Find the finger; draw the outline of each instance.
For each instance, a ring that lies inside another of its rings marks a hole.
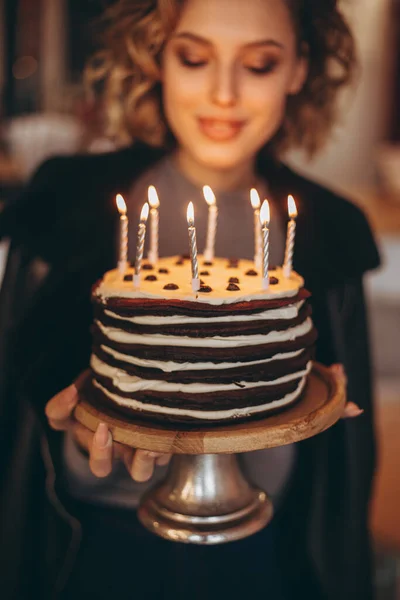
[[[78,401],[78,391],[74,384],[72,384],[57,394],[46,404],[45,413],[52,428],[58,430],[67,430],[71,424],[71,419],[70,419],[72,412]]]
[[[155,459],[155,462],[157,466],[163,466],[167,465],[170,461],[172,456],[171,454],[164,454]]]
[[[141,482],[145,482],[149,480],[152,476],[154,471],[155,464],[155,460],[154,453],[153,453],[139,449],[135,451],[131,465],[129,471],[132,478],[136,481]]]
[[[356,417],[364,413],[364,410],[359,407],[358,405],[353,402],[347,402],[345,406],[343,411],[342,418],[351,418]]]
[[[105,477],[109,475],[112,469],[112,436],[105,423],[100,423],[97,428],[95,435],[93,437],[90,454],[89,465],[93,474],[98,477]]]
[[[114,457],[117,457],[121,459],[130,475],[136,480],[137,473],[135,469],[137,469],[137,464],[133,465],[133,461],[135,453],[139,452],[147,454],[148,459],[154,461],[153,471],[155,465],[160,466],[168,464],[172,455],[168,454],[148,451],[138,451],[119,443],[114,442],[113,447],[114,453]]]

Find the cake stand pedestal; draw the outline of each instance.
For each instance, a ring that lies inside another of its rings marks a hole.
[[[199,544],[216,544],[241,539],[261,530],[272,518],[273,508],[267,494],[247,481],[240,469],[235,453],[258,450],[293,443],[315,435],[330,427],[341,417],[345,403],[345,390],[334,377],[329,369],[315,362],[302,398],[298,403],[282,412],[263,419],[234,424],[208,427],[166,426],[147,424],[143,422],[126,422],[118,415],[105,410],[98,410],[85,399],[79,403],[75,411],[76,419],[94,432],[99,422],[107,422],[115,441],[137,448],[173,454],[166,479],[146,494],[138,510],[139,519],[150,531],[169,540]]]

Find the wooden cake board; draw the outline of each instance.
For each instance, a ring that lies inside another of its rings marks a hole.
[[[293,406],[277,414],[261,419],[235,424],[194,428],[158,426],[141,422],[128,422],[119,417],[98,409],[85,400],[79,403],[75,411],[76,419],[94,432],[100,422],[107,422],[115,441],[134,447],[157,452],[173,453],[166,479],[146,493],[138,509],[138,516],[143,525],[153,533],[171,541],[207,545],[224,543],[239,540],[255,533],[267,525],[273,516],[273,505],[265,491],[257,488],[247,480],[241,470],[235,453],[258,450],[293,443],[315,435],[330,427],[341,417],[345,404],[345,390],[328,368],[314,363],[302,399]]]

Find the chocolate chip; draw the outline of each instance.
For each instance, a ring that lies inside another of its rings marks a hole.
[[[142,267],[143,270],[152,270],[154,269],[153,265],[146,263],[147,264],[143,264]]]
[[[161,268],[157,270],[159,271],[158,272],[161,274],[169,274],[169,270],[166,268]]]
[[[279,279],[275,277],[271,276],[273,277],[269,277],[269,281],[270,285],[275,285],[279,283]]]
[[[205,266],[212,266],[213,264],[213,262],[211,261],[204,261],[203,264]]]
[[[206,271],[200,271],[200,275],[203,276],[208,276],[210,275],[209,271],[205,270]]]
[[[205,283],[201,278],[200,280],[200,284],[201,286],[205,285]]]
[[[175,264],[178,265],[182,265],[184,264],[184,260],[182,259],[178,259]]]
[[[181,257],[181,259],[186,260],[190,259],[190,255],[188,254],[182,254]]]
[[[239,279],[236,277],[230,277],[229,279],[229,283],[233,283],[237,284],[239,283]]]
[[[174,290],[179,289],[179,286],[173,283],[169,283],[164,286],[164,289],[169,290]]]
[[[240,287],[234,283],[229,283],[229,284],[226,289],[226,290],[231,291],[236,291],[240,290]]]
[[[253,270],[255,269],[251,269],[246,272],[246,275],[251,276],[256,276],[258,275],[257,271]]]
[[[133,275],[131,274],[126,274],[123,279],[125,280],[123,281],[133,281]]]
[[[213,290],[212,289],[211,287],[206,285],[202,285],[199,289],[198,291],[204,293],[209,293]]]
[[[158,278],[154,275],[149,275],[145,277],[145,280],[150,281],[156,281],[157,279]]]

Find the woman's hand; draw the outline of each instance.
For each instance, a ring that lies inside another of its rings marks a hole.
[[[363,414],[364,410],[359,408],[359,406],[353,402],[346,402],[342,415],[342,418],[351,418],[356,417]],[[330,368],[336,378],[346,387],[347,385],[347,377],[344,368],[342,364],[333,364]]]
[[[95,434],[75,420],[72,413],[79,400],[79,393],[90,373],[85,370],[74,383],[57,394],[46,404],[45,411],[50,426],[55,430],[72,432],[79,446],[85,449],[89,454],[89,465],[93,474],[98,477],[105,477],[111,473],[114,458],[120,459],[125,465],[131,477],[138,482],[148,481],[153,474],[156,465],[167,465],[172,455],[135,449],[119,443],[113,442],[111,433],[105,423],[99,423]]]

